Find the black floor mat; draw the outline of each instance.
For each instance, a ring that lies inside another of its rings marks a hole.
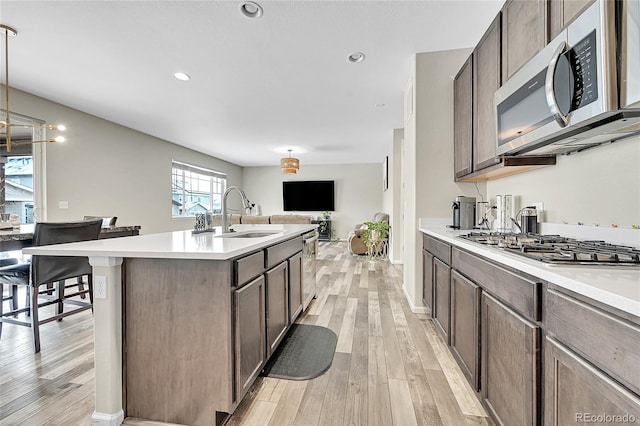
[[[262,372],[263,376],[292,380],[307,380],[319,376],[329,369],[332,362],[337,340],[336,334],[330,329],[319,326],[299,324],[294,324],[289,331],[281,344],[269,361]]]

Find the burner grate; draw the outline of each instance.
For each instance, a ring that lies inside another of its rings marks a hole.
[[[640,250],[636,248],[608,243],[604,241],[590,240],[583,241],[556,235],[545,235],[501,233],[486,233],[473,232],[459,237],[481,244],[497,247],[533,259],[552,264],[604,265],[625,266],[640,266]]]

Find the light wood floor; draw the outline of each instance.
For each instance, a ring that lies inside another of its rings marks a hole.
[[[318,295],[299,322],[327,326],[339,336],[332,367],[323,375],[310,381],[291,381],[259,377],[230,420],[228,425],[362,425],[370,426],[453,425],[491,425],[490,421],[458,367],[426,316],[412,313],[402,291],[402,267],[385,262],[373,262],[364,257],[350,255],[344,243],[321,243],[318,258]],[[42,353],[33,355],[29,329],[4,323],[0,350],[0,425],[89,425],[93,407],[94,388],[92,318],[88,311],[42,327]],[[127,419],[126,425],[148,425],[153,423]]]

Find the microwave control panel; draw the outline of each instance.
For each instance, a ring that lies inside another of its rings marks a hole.
[[[594,29],[591,33],[579,42],[568,52],[568,56],[574,76],[574,95],[572,105],[572,111],[598,100],[598,88],[596,38],[596,30]]]

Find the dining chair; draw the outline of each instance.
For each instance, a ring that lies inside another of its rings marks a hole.
[[[39,328],[43,324],[61,319],[65,317],[85,310],[92,309],[92,270],[87,257],[32,255],[30,263],[9,265],[0,268],[0,283],[5,285],[28,286],[29,298],[29,305],[24,308],[14,309],[7,312],[0,312],[0,337],[4,322],[32,328],[34,348],[35,354],[41,351]],[[92,240],[98,239],[102,223],[101,219],[74,222],[66,222],[58,223],[50,222],[36,223],[34,230],[33,242],[34,246],[40,246]],[[69,293],[66,292],[65,280],[79,277],[88,275],[88,288]],[[55,314],[41,319],[39,315],[39,309],[51,305],[55,305]],[[89,302],[78,300],[72,298],[89,293]],[[29,317],[29,321],[11,317],[24,312]],[[50,291],[45,285],[55,283],[53,295],[46,294]],[[76,308],[65,312],[64,305],[70,305]],[[41,285],[46,287],[41,291]]]
[[[11,302],[10,303],[11,310],[15,310],[18,309],[18,292],[17,285],[7,285],[8,289],[8,295],[6,296],[4,295],[5,285],[3,282],[0,282],[0,286],[2,290],[2,304],[0,304],[0,316],[2,313],[3,305],[5,301]],[[15,265],[19,263],[18,259],[14,258],[0,258],[0,268],[8,266]],[[1,322],[0,324],[0,330],[1,328]]]
[[[89,220],[102,219],[102,227],[107,227],[114,226],[116,225],[117,217],[115,216],[108,217],[100,216],[89,216],[85,215],[82,220]]]

